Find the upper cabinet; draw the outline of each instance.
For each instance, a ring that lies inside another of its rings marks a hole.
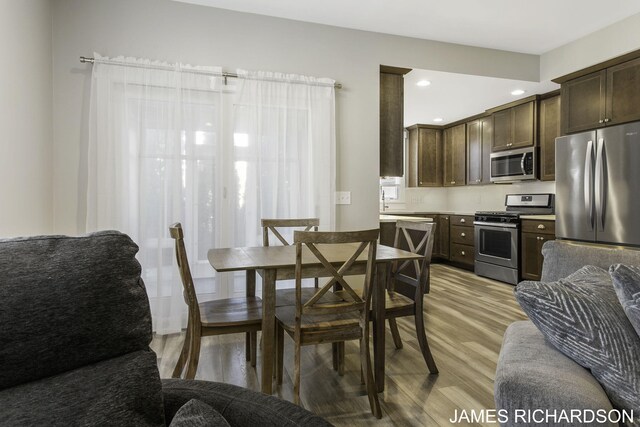
[[[408,128],[408,149],[409,153],[408,158],[407,185],[410,187],[441,187],[443,184],[443,145],[442,130],[424,125],[415,125]]]
[[[537,126],[536,110],[537,100],[532,100],[527,102],[497,111],[493,112],[493,138],[492,151],[500,151],[526,147],[535,145],[536,140]]]
[[[562,130],[564,134],[599,128],[605,126],[640,120],[640,58],[615,64],[619,59],[606,68],[601,68],[588,74],[573,78],[564,77],[557,80],[562,83],[561,92]],[[596,67],[604,67],[606,63]]]
[[[555,180],[555,139],[561,135],[560,122],[560,94],[540,100],[539,117],[540,128],[539,133],[540,155],[540,179],[544,181],[551,181]]]
[[[381,66],[380,73],[380,176],[401,176],[405,173],[403,169],[404,157],[404,125],[403,121],[404,95],[404,75],[411,69]]]
[[[491,116],[490,116],[467,122],[467,137],[466,141],[467,145],[467,185],[474,185],[490,183],[490,160],[491,148],[493,137],[493,121]]]
[[[456,126],[444,129],[444,186],[462,186],[466,185],[466,126],[464,123]]]

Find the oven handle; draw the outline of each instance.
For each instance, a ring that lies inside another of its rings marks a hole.
[[[494,223],[490,222],[474,221],[474,225],[484,226],[496,228],[518,228],[518,224],[508,223]]]

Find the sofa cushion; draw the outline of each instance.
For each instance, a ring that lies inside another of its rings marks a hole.
[[[640,268],[618,264],[610,267],[610,273],[613,280],[614,287],[619,299],[628,318],[638,334],[640,336]]]
[[[494,392],[496,408],[507,413],[507,419],[502,427],[531,427],[539,425],[532,420],[526,422],[517,418],[518,411],[529,413],[535,410],[542,410],[548,413],[569,409],[588,411],[611,410],[612,406],[606,394],[596,379],[584,368],[560,352],[545,339],[543,335],[531,321],[519,321],[511,324],[505,332],[494,383]],[[601,423],[594,423],[589,425],[614,427],[618,424],[605,421]],[[557,426],[569,426],[574,424],[568,422],[553,424]]]
[[[238,427],[268,426],[281,427],[292,427],[296,426],[313,427],[323,427],[332,426],[326,420],[288,401],[233,385],[215,382],[192,380],[162,379],[166,421],[171,420],[182,406],[191,399],[197,399],[209,405],[219,412],[231,426]]]
[[[0,391],[0,425],[13,426],[125,426],[164,426],[164,417],[161,384],[156,366],[156,354],[149,350],[132,353],[86,366],[67,372]]]
[[[553,345],[570,358],[591,371],[593,375],[600,383],[606,392],[615,408],[636,411],[636,416],[640,416],[640,360],[637,356],[640,352],[640,339],[629,322],[617,298],[608,272],[598,267],[586,266],[566,278],[553,283],[531,282],[523,282],[518,285],[515,292],[517,300],[533,322]]]
[[[230,426],[223,416],[210,406],[197,399],[192,399],[181,407],[175,415],[169,427],[221,427]]]
[[[148,298],[140,277],[140,265],[135,258],[138,248],[127,235],[113,231],[104,231],[80,237],[46,236],[0,240],[0,317],[2,325],[0,329],[0,389],[9,387],[65,372],[83,366],[138,350],[147,349],[152,337]]]

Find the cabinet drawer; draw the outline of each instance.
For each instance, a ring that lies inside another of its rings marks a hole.
[[[453,225],[451,228],[451,241],[458,244],[474,246],[474,228],[465,226]]]
[[[473,227],[474,217],[475,216],[461,215],[451,215],[451,220],[450,224],[453,226],[456,225]]]
[[[545,220],[528,220],[524,219],[526,220],[522,220],[522,233],[531,233],[555,235],[555,221]]]
[[[475,254],[475,250],[473,246],[457,244],[453,243],[451,246],[450,259],[452,261],[458,262],[463,264],[472,265],[474,264]]]

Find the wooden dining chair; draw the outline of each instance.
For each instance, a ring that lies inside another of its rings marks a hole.
[[[270,235],[272,235],[284,246],[289,246],[290,242],[280,233],[284,229],[291,229],[300,228],[304,231],[317,231],[319,226],[319,218],[301,218],[299,219],[262,219],[261,224],[263,231],[263,246],[270,246]],[[295,305],[295,289],[276,289],[276,307],[283,306],[290,306]],[[303,292],[307,296],[311,296],[316,291],[312,288],[303,288]],[[315,278],[315,288],[318,288],[318,278]]]
[[[436,224],[425,222],[397,221],[395,234],[394,247],[407,250],[422,256],[420,260],[406,261],[402,262],[396,261],[392,263],[392,267],[388,274],[385,311],[385,317],[388,321],[396,349],[403,347],[396,320],[397,317],[414,316],[417,338],[422,354],[430,373],[437,374],[438,370],[429,347],[425,329],[423,311],[424,295],[429,292],[430,282],[430,267]]]
[[[207,336],[246,332],[247,336],[246,358],[251,361],[252,366],[256,367],[257,331],[261,330],[262,320],[262,305],[260,297],[252,296],[216,300],[199,303],[196,294],[185,248],[183,230],[180,222],[170,226],[170,235],[175,241],[175,247],[177,262],[183,286],[183,295],[188,308],[188,320],[185,340],[179,358],[172,374],[172,378],[180,378],[186,369],[185,378],[194,379],[198,364],[202,337]]]
[[[282,306],[276,308],[277,327],[277,382],[282,385],[283,373],[284,331],[293,339],[295,352],[294,361],[294,402],[300,404],[300,367],[302,346],[322,343],[335,343],[359,339],[361,368],[372,412],[377,418],[381,418],[381,411],[373,377],[369,343],[369,320],[373,289],[373,278],[379,229],[349,232],[313,232],[295,231],[294,242],[296,246],[295,291],[295,306]],[[318,288],[312,288],[315,292],[308,298],[302,292],[302,262],[303,256],[308,264],[309,259],[316,260],[323,273],[332,278],[323,286]],[[353,288],[344,278],[345,274],[366,249],[367,256],[364,271],[364,281],[361,293],[355,292]],[[322,298],[331,292],[336,283],[352,297],[351,301],[327,301]],[[330,261],[337,251],[346,251],[340,258],[348,260],[339,267]]]

